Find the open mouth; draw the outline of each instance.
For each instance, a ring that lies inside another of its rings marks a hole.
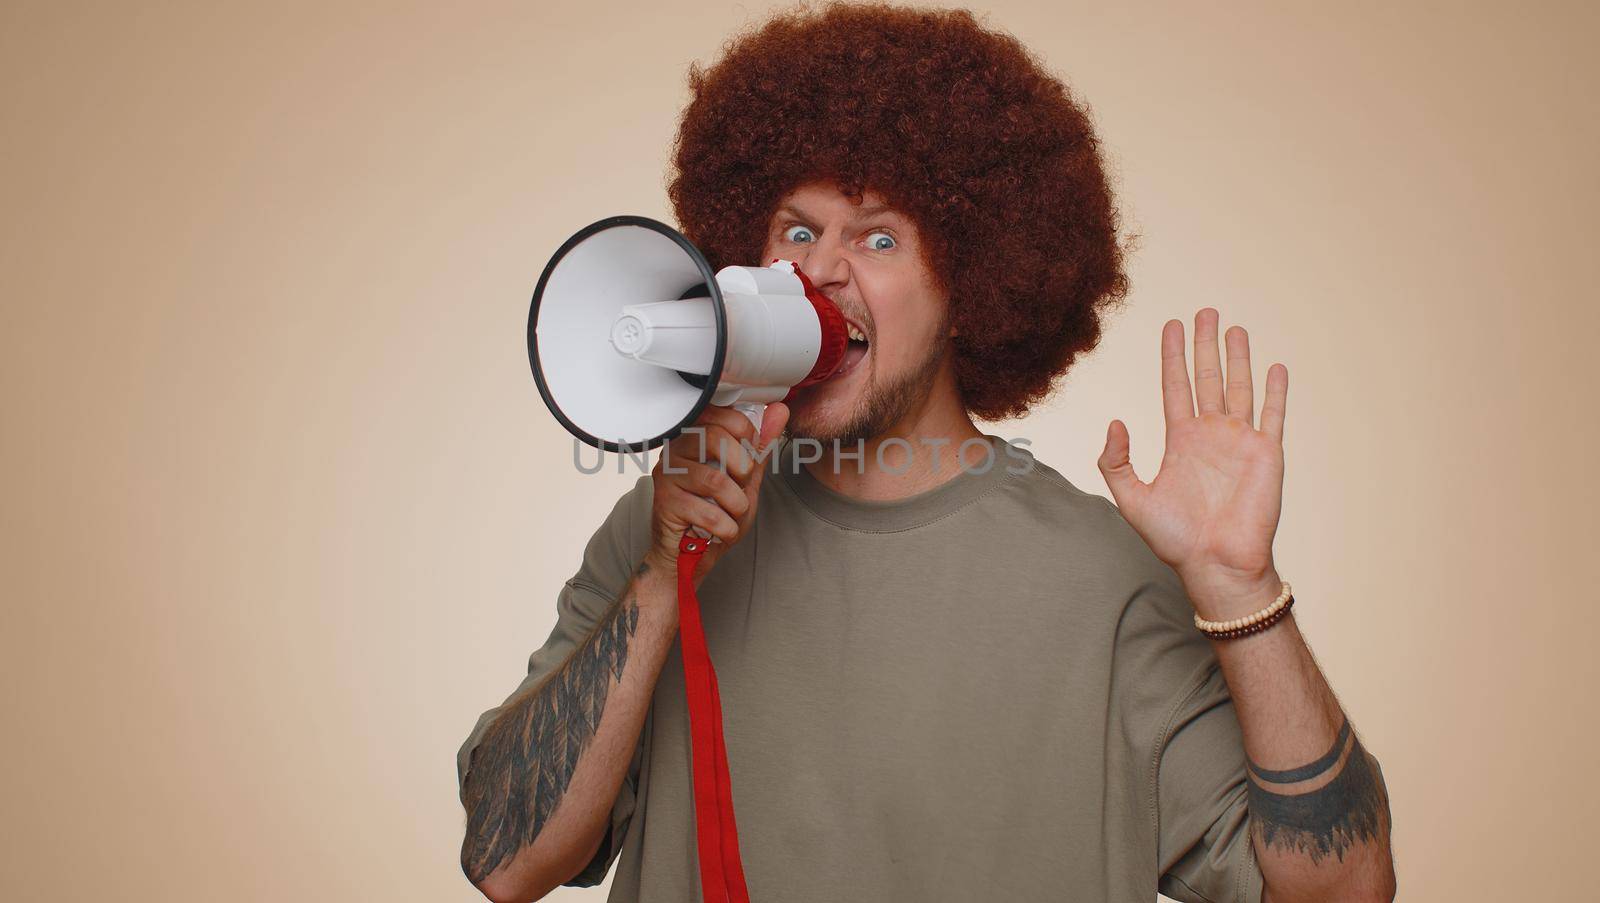
[[[861,326],[853,320],[846,318],[848,342],[840,367],[831,375],[830,379],[836,379],[844,376],[851,372],[867,355],[870,346],[870,342]]]

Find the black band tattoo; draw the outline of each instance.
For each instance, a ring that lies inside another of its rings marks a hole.
[[[1308,855],[1314,864],[1330,854],[1342,861],[1344,852],[1357,843],[1380,838],[1389,804],[1381,776],[1346,720],[1330,752],[1306,766],[1282,771],[1267,770],[1249,761],[1248,808],[1265,847]],[[1331,780],[1314,790],[1296,794],[1279,793],[1262,786],[1262,782],[1289,784],[1325,776],[1342,758],[1345,764]]]
[[[621,682],[630,641],[636,631],[640,611],[631,584],[566,662],[538,684],[507,703],[487,728],[473,751],[463,795],[468,817],[460,864],[471,883],[479,883],[523,847],[532,844],[566,792],[580,756],[596,732],[613,679]],[[641,564],[636,574],[644,574],[649,566]]]
[[[1311,779],[1321,775],[1338,762],[1343,753],[1350,731],[1349,721],[1346,717],[1337,737],[1329,751],[1316,761],[1302,767],[1279,771],[1264,769],[1252,762],[1247,763],[1255,776],[1262,781],[1274,783],[1293,783]]]

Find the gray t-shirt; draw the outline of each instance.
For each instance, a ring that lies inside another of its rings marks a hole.
[[[993,464],[901,501],[861,501],[835,492],[792,463],[796,443],[782,445],[765,480],[754,529],[719,561],[699,589],[707,643],[718,677],[743,868],[754,903],[813,903],[820,900],[918,901],[1152,900],[1157,890],[1177,900],[1258,903],[1263,884],[1247,829],[1245,755],[1232,701],[1209,642],[1195,628],[1183,586],[1104,497],[1084,492],[1022,448],[992,436]],[[701,901],[681,646],[675,641],[665,661],[634,757],[612,811],[609,835],[573,886],[597,885],[616,860],[610,900],[673,903]],[[560,666],[612,604],[647,547],[652,494],[647,474],[620,501],[586,547],[582,565],[556,596],[558,623],[507,700]],[[484,712],[458,754],[458,780],[465,784],[473,750],[498,708]]]

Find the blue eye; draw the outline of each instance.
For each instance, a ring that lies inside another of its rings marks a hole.
[[[797,243],[811,241],[813,237],[810,229],[804,226],[797,225],[787,228],[784,233],[786,240]]]
[[[885,232],[872,232],[868,237],[868,247],[874,250],[881,251],[886,251],[891,250],[898,245],[892,236]]]

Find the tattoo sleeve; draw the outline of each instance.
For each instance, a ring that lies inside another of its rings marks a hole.
[[[622,679],[630,642],[638,626],[639,609],[631,584],[571,656],[545,679],[507,702],[475,746],[463,795],[468,817],[461,866],[470,880],[476,885],[523,847],[533,843],[566,792],[580,756],[596,732],[612,681]]]
[[[1357,843],[1379,838],[1388,807],[1387,791],[1373,761],[1352,731],[1346,717],[1332,747],[1325,755],[1308,765],[1282,771],[1269,770],[1249,761],[1248,807],[1264,848],[1308,855],[1314,864],[1330,854],[1342,861],[1347,850]]]

